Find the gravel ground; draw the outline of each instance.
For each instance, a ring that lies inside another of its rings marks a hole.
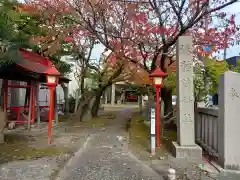
[[[116,129],[109,129],[103,133],[103,131],[94,136],[89,140],[88,144],[75,155],[73,160],[61,171],[57,180],[121,180],[161,180],[162,177],[145,164],[136,159],[133,155],[129,153],[126,147],[126,143],[122,141],[124,141],[124,137],[119,134]]]
[[[0,180],[46,180],[50,180],[51,175],[58,167],[59,163],[61,163],[68,159],[70,155],[66,154],[61,156],[55,157],[42,158],[40,159],[28,161],[17,161],[2,165],[0,168]]]
[[[96,135],[92,135],[84,145],[75,155],[69,162],[65,167],[59,174],[57,180],[162,180],[163,178],[159,174],[152,170],[149,166],[135,158],[128,150],[127,145],[125,128],[128,120],[132,113],[132,108],[126,108],[115,114],[116,118],[112,119],[112,121],[108,124],[109,126],[93,132]]]
[[[58,172],[60,167],[61,169],[72,155],[76,151],[82,146],[88,137],[88,133],[86,132],[74,130],[73,132],[65,132],[64,129],[59,128],[54,130],[55,131],[53,141],[49,147],[46,143],[47,138],[40,138],[39,140],[37,137],[35,141],[24,144],[25,146],[30,147],[34,149],[52,147],[62,149],[66,148],[67,152],[60,155],[53,155],[50,157],[39,158],[26,160],[16,160],[0,165],[0,180],[52,180]]]
[[[108,126],[103,128],[91,128],[79,134],[79,127],[59,128],[56,132],[56,137],[57,135],[55,146],[64,146],[66,144],[76,144],[78,151],[67,161],[71,155],[67,154],[56,157],[51,157],[28,161],[19,161],[13,162],[0,166],[0,180],[162,180],[169,167],[171,167],[177,170],[177,175],[179,180],[195,180],[211,180],[206,173],[200,170],[197,163],[186,160],[167,159],[163,161],[159,160],[158,161],[144,162],[137,159],[133,154],[129,152],[125,129],[127,122],[133,111],[129,108],[125,108],[118,112],[114,113],[116,117],[109,120]],[[74,139],[82,139],[81,143],[77,143]],[[64,164],[66,165],[61,170],[58,167]],[[72,139],[70,143],[68,139]],[[201,177],[199,177],[200,171],[201,173]]]
[[[217,179],[218,171],[214,168],[210,166],[204,165],[206,167],[200,168],[199,165],[203,164],[203,162],[199,160],[189,159],[178,159],[174,158],[169,155],[169,158],[165,160],[152,160],[151,162],[151,166],[155,171],[164,175],[165,177],[167,174],[167,172],[169,168],[172,168],[176,170],[176,180],[215,180]]]

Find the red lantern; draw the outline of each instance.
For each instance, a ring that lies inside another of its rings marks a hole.
[[[164,79],[167,75],[167,74],[162,71],[158,66],[149,76],[151,77],[149,78],[153,80],[153,84],[155,88],[156,94],[156,120],[155,118],[156,126],[156,146],[159,147],[160,147],[160,99],[159,101],[160,94],[160,90],[163,85]]]
[[[152,79],[155,87],[157,87],[161,88],[163,84],[164,80],[164,78],[168,75],[162,71],[158,66],[149,76],[150,76],[150,79]]]

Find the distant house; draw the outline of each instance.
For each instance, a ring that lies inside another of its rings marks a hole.
[[[236,67],[237,65],[238,60],[240,60],[240,56],[235,56],[231,57],[227,59],[226,58],[226,63],[227,61],[228,65],[232,65],[232,66]]]

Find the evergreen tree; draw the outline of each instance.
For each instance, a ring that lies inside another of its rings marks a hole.
[[[37,35],[44,35],[44,33],[39,26],[40,24],[39,17],[32,15],[28,13],[22,12],[18,10],[18,6],[21,5],[16,1],[4,0],[0,0],[0,63],[12,62],[16,62],[21,58],[18,54],[18,49],[21,48],[27,48],[31,47],[30,43],[29,42],[30,38]]]

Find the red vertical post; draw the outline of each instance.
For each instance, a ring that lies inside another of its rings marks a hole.
[[[36,87],[35,83],[32,87],[32,92],[31,90],[32,94],[32,118],[31,121],[32,119],[32,124],[34,124],[35,120],[35,107],[36,93]]]
[[[49,86],[50,94],[50,99],[49,112],[48,127],[48,144],[51,144],[51,140],[52,126],[53,113],[54,111],[53,112],[54,108],[54,88],[56,87],[52,86]]]
[[[159,92],[160,88],[158,87],[156,87],[156,146],[159,147],[160,147],[160,107],[159,96]]]
[[[4,85],[5,83],[4,90],[4,112],[7,112],[8,102],[8,80],[5,80],[5,81]]]

